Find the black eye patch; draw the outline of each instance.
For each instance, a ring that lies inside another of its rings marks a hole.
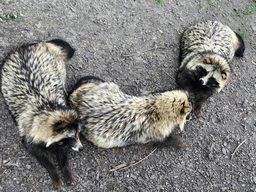
[[[68,144],[70,147],[74,147],[77,143],[77,141],[75,137],[69,137],[68,140]]]
[[[199,79],[200,78],[206,76],[208,73],[206,69],[201,66],[197,66],[196,68],[196,72]]]
[[[212,77],[208,79],[206,86],[208,87],[219,88],[219,84],[216,80],[216,79]]]
[[[57,133],[61,133],[65,131],[66,127],[62,128],[57,129]]]
[[[67,138],[65,138],[51,145],[52,147],[55,146],[65,146],[69,144],[69,139]]]

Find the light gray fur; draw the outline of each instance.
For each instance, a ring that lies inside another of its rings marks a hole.
[[[65,92],[66,70],[64,61],[68,59],[65,52],[60,47],[48,42],[42,42],[40,43],[24,46],[11,53],[5,62],[2,71],[1,87],[4,98],[11,112],[17,123],[19,131],[21,137],[24,137],[26,141],[32,141],[36,143],[44,142],[48,147],[51,143],[56,142],[67,136],[72,133],[64,133],[58,135],[54,135],[54,124],[59,121],[61,121],[65,124],[71,123],[77,119],[77,114],[73,109],[65,110],[58,110],[59,108],[67,108]],[[72,134],[76,134],[73,130]]]
[[[181,40],[181,63],[180,68],[181,70],[196,71],[198,66],[205,68],[209,72],[207,76],[203,77],[201,80],[206,84],[209,79],[213,78],[219,83],[219,87],[215,91],[220,92],[227,82],[230,76],[231,71],[228,63],[234,56],[236,51],[239,47],[240,43],[237,36],[228,26],[224,25],[218,21],[205,21],[207,22],[202,22],[188,28],[183,34]]]
[[[171,134],[172,131],[176,126],[180,126],[180,129],[183,130],[187,115],[191,112],[191,105],[188,99],[187,91],[171,91],[147,96],[137,97],[128,95],[122,92],[116,84],[112,83],[88,83],[82,85],[72,93],[69,99],[70,105],[79,112],[79,124],[81,129],[81,133],[90,141],[97,146],[105,148],[119,147],[135,143],[144,143],[158,141],[162,141]],[[180,113],[182,109],[185,113]]]
[[[181,68],[185,64],[187,64],[192,57],[201,53],[210,52],[214,53],[224,58],[228,62],[234,57],[235,51],[231,31],[232,31],[228,26],[224,25],[218,21],[208,21],[200,23],[195,25],[188,28],[184,33],[181,39],[181,47],[182,53],[181,57],[182,61]]]

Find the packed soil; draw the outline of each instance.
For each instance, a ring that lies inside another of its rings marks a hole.
[[[125,93],[137,95],[164,90],[171,90],[177,88],[175,77],[179,64],[179,42],[183,31],[193,24],[208,20],[218,20],[243,36],[246,48],[243,59],[235,57],[230,63],[232,71],[229,81],[223,90],[219,93],[214,95],[203,105],[201,118],[196,118],[192,112],[192,119],[185,126],[184,132],[180,133],[186,143],[186,148],[179,149],[168,146],[163,147],[150,144],[108,149],[99,148],[82,138],[84,148],[82,152],[71,151],[70,165],[79,181],[73,186],[64,184],[61,191],[177,191],[256,191],[256,33],[256,2],[251,0],[197,0],[193,1],[179,0],[163,0],[160,4],[155,0],[99,0],[95,1],[67,0],[60,1],[54,0],[37,1],[33,0],[0,0],[0,60],[4,59],[11,50],[25,43],[50,40],[56,38],[64,39],[72,45],[76,50],[74,57],[67,64],[67,91],[81,77],[87,75],[94,75],[107,81],[117,83]],[[46,170],[24,149],[15,124],[1,94],[0,96],[0,191],[54,191],[52,182]],[[9,19],[5,16],[10,12],[15,13],[17,18]],[[123,170],[117,168],[131,165]]]

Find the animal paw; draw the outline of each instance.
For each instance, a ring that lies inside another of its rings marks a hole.
[[[63,185],[63,181],[60,179],[57,181],[53,181],[53,184],[54,188],[59,189],[57,190],[61,189],[62,185]]]
[[[186,145],[183,140],[184,140],[181,136],[177,135],[172,135],[172,137],[169,144],[174,147],[181,148],[185,148],[186,146]]]
[[[198,109],[194,111],[197,118],[198,118],[202,117],[202,113],[200,109]]]
[[[67,183],[71,185],[77,184],[76,183],[78,180],[79,179],[75,176],[71,174],[68,176],[67,175],[65,179],[66,183]]]

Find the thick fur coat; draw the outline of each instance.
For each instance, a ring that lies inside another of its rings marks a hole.
[[[181,130],[183,130],[186,119],[191,110],[191,105],[188,98],[187,92],[179,90],[165,92],[147,96],[137,97],[128,95],[122,92],[117,84],[104,82],[96,78],[87,77],[80,80],[69,97],[69,103],[71,107],[78,111],[79,117],[79,125],[82,133],[87,140],[100,147],[107,148],[124,146],[136,143],[160,142],[170,137],[171,133],[176,126],[179,126]]]
[[[37,158],[38,162],[46,168],[52,179],[55,187],[60,188],[62,183],[54,164],[54,154],[56,154],[60,167],[64,174],[65,181],[69,183],[75,183],[75,178],[71,173],[68,163],[68,151],[70,146],[76,151],[82,148],[79,138],[79,132],[77,124],[78,116],[76,111],[68,107],[67,102],[67,97],[65,92],[66,72],[65,61],[69,60],[73,55],[75,50],[66,42],[62,40],[57,39],[47,42],[43,42],[25,45],[12,52],[6,59],[2,68],[1,87],[2,93],[6,103],[17,124],[20,135],[27,150]]]
[[[177,75],[177,84],[182,88],[195,93],[195,112],[199,117],[201,114],[200,110],[201,108],[201,104],[211,96],[215,92],[220,92],[227,82],[230,76],[231,70],[228,63],[235,56],[242,57],[245,49],[243,40],[241,36],[231,30],[228,26],[224,25],[218,21],[209,21],[205,22],[202,22],[188,28],[181,37],[181,51],[180,53],[181,65]]]

